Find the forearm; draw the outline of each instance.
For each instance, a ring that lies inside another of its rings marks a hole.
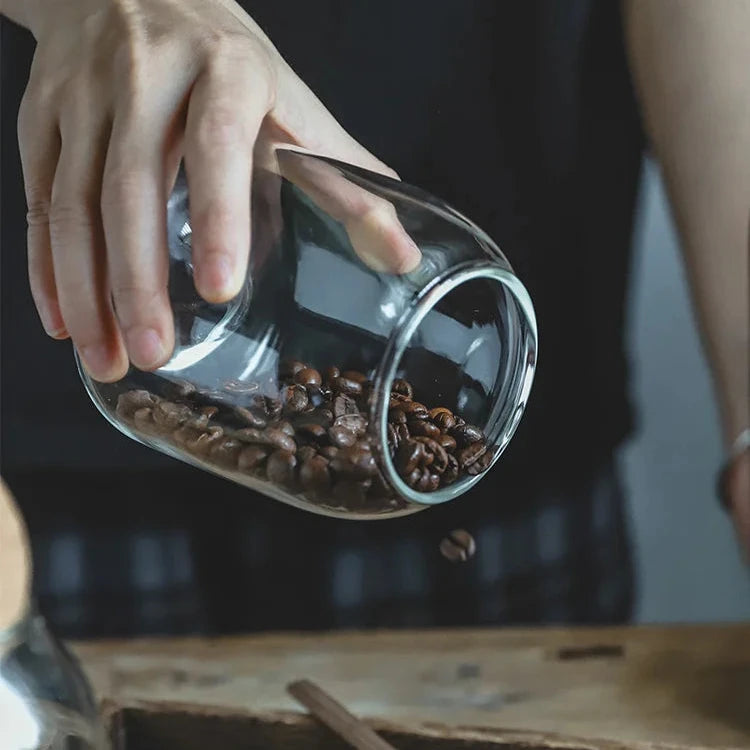
[[[630,55],[645,121],[656,154],[661,164],[679,232],[697,315],[718,393],[725,439],[730,442],[750,421],[748,342],[750,338],[748,275],[750,213],[750,0],[724,0],[720,3],[701,0],[626,0],[624,5]]]

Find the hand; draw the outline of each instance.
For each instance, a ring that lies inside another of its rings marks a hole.
[[[349,136],[285,62],[258,26],[231,0],[57,0],[53,3],[28,2],[24,17],[39,42],[19,119],[19,137],[29,213],[28,247],[31,290],[45,330],[54,338],[72,338],[91,377],[110,382],[123,377],[130,362],[141,369],[154,369],[167,361],[173,349],[173,322],[167,293],[166,200],[183,157],[189,185],[196,289],[209,302],[224,302],[234,296],[244,283],[250,240],[250,190],[253,161],[269,162],[276,144],[291,144],[395,177],[394,173]],[[345,224],[358,254],[380,271],[407,272],[419,264],[419,251],[398,222],[391,205],[365,193],[355,196],[322,174],[317,185],[318,200],[338,205],[334,214]],[[309,183],[315,174],[298,176]]]

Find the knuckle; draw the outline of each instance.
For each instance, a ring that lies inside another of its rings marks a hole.
[[[131,325],[133,321],[149,319],[160,313],[163,307],[166,286],[142,279],[135,278],[128,280],[124,280],[113,282],[111,290],[116,312],[119,318]]]
[[[27,181],[26,185],[27,201],[27,223],[30,228],[47,225],[49,221],[50,204],[48,191],[42,189]]]
[[[118,211],[138,203],[143,193],[144,185],[144,178],[142,173],[138,168],[113,165],[107,165],[102,183],[101,200],[101,207],[103,212],[114,210]]]
[[[60,201],[53,200],[49,206],[48,219],[51,237],[60,237],[72,230],[84,229],[90,230],[95,226],[91,210],[84,201],[77,202],[72,200]]]
[[[244,126],[237,114],[229,105],[217,103],[213,106],[209,105],[205,111],[200,114],[195,133],[198,147],[234,147],[244,142],[246,135]]]

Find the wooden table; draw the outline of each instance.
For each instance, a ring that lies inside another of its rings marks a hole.
[[[148,700],[192,703],[240,711],[299,710],[285,692],[286,683],[305,676],[319,683],[361,717],[375,717],[409,727],[427,723],[499,728],[615,741],[586,747],[655,747],[662,743],[698,747],[750,747],[750,628],[749,624],[728,626],[652,627],[605,629],[515,629],[357,633],[314,635],[273,635],[212,640],[189,639],[91,643],[74,645],[100,696],[126,705]]]

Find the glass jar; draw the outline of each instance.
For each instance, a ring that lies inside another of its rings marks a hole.
[[[271,169],[255,168],[251,217],[253,238],[246,287],[227,305],[206,304],[193,286],[187,183],[181,172],[168,204],[169,288],[175,319],[176,347],[170,362],[152,374],[132,368],[123,380],[113,384],[95,383],[78,363],[81,376],[98,409],[121,431],[140,442],[294,506],[328,515],[366,519],[398,516],[458,497],[486,474],[511,439],[526,405],[536,363],[537,335],[532,301],[502,253],[485,233],[449,206],[416,187],[335,160],[281,148]]]

